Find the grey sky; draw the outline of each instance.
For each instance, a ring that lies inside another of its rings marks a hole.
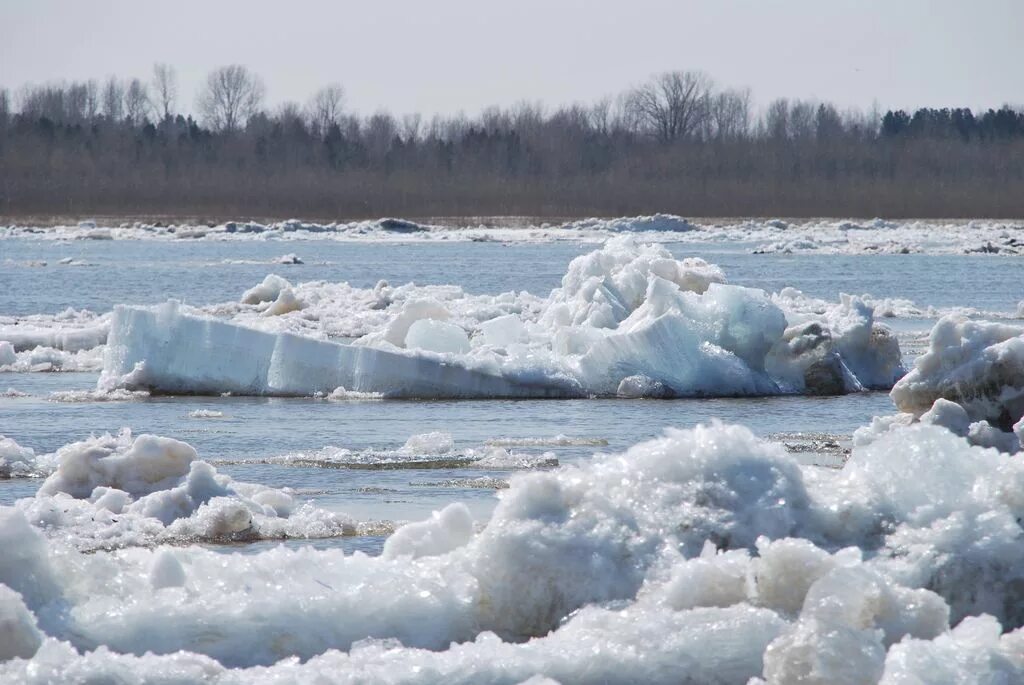
[[[645,0],[623,2],[518,0],[498,3],[466,0],[325,2],[283,1],[176,0],[172,2],[0,0],[0,86],[16,89],[25,82],[101,78],[109,74],[149,78],[153,61],[171,63],[179,73],[181,108],[191,110],[197,89],[210,67],[242,62],[264,78],[269,102],[303,101],[318,87],[334,80],[346,86],[348,106],[365,114],[382,107],[396,112],[476,112],[488,104],[507,104],[524,99],[559,104],[613,94],[657,71],[680,68],[706,70],[720,85],[750,86],[759,105],[779,96],[827,99],[841,106],[868,107],[875,98],[882,107],[965,105],[978,108],[1024,102],[1024,1],[862,0],[673,2]]]

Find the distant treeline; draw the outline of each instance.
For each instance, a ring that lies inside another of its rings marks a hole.
[[[880,112],[840,111],[829,103],[779,99],[755,115],[749,91],[718,88],[701,72],[668,72],[613,98],[552,109],[529,103],[485,110],[477,116],[397,117],[385,111],[362,117],[345,110],[343,88],[333,84],[316,93],[305,106],[289,102],[267,112],[260,80],[242,66],[214,70],[196,98],[197,119],[180,114],[174,70],[157,64],[151,82],[117,80],[24,87],[15,95],[0,88],[0,217],[53,215],[354,218],[384,216],[535,216],[624,215],[662,211],[694,216],[749,216],[1024,217],[1024,110],[1009,107],[977,113],[962,108]]]

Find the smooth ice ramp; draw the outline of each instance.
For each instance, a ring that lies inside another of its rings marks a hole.
[[[356,392],[377,393],[386,398],[560,398],[584,395],[574,380],[558,376],[524,382],[424,354],[408,354],[313,339],[288,333],[272,333],[181,313],[173,302],[153,309],[117,306],[113,314],[99,387],[141,389],[177,394],[218,394],[306,396],[320,392],[329,393],[340,387]]]

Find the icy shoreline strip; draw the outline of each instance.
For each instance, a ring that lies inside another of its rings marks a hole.
[[[565,240],[598,242],[622,233],[642,234],[647,241],[668,242],[744,243],[758,253],[891,254],[949,254],[1024,255],[1024,223],[1019,219],[965,220],[942,219],[920,220],[893,220],[857,218],[821,218],[794,220],[759,218],[708,218],[697,221],[670,214],[656,214],[648,216],[585,219],[547,222],[530,217],[494,217],[495,222],[483,223],[479,217],[441,224],[389,218],[361,221],[321,223],[292,219],[264,224],[252,221],[230,221],[219,225],[191,224],[168,225],[139,222],[107,226],[88,221],[45,228],[14,224],[0,227],[0,239],[47,240],[154,240],[158,241],[323,240],[354,242],[551,242]]]
[[[288,333],[269,333],[229,323],[181,314],[175,304],[169,303],[154,310],[124,306],[116,306],[111,322],[111,331],[100,381],[101,387],[143,388],[170,394],[221,394],[289,396],[307,396],[317,393],[329,393],[340,387],[356,392],[377,393],[386,398],[563,398],[584,396],[580,389],[564,377],[525,382],[477,370],[433,356],[415,355],[312,339]]]

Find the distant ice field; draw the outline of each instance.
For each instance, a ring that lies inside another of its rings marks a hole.
[[[657,214],[648,216],[585,219],[564,221],[511,217],[411,220],[387,218],[349,222],[316,223],[293,219],[265,224],[253,221],[233,221],[222,223],[123,223],[87,220],[74,224],[45,227],[13,224],[0,227],[0,238],[23,238],[42,241],[83,240],[138,240],[168,242],[215,241],[238,242],[263,241],[305,242],[310,241],[417,243],[473,241],[527,243],[569,241],[599,243],[616,234],[637,234],[647,242],[742,243],[759,252],[774,253],[879,254],[965,254],[976,253],[1010,255],[1024,253],[1024,220],[942,220],[822,219],[712,219],[692,220],[672,214]]]
[[[536,244],[470,243],[346,243],[315,241],[294,245],[271,241],[182,241],[159,243],[136,241],[44,241],[20,239],[0,240],[0,286],[9,294],[0,307],[0,317],[56,312],[69,307],[103,313],[117,304],[155,304],[174,298],[195,306],[233,300],[273,271],[292,281],[346,281],[355,287],[370,288],[383,278],[393,285],[414,282],[419,285],[457,284],[470,293],[493,293],[524,290],[542,296],[559,284],[569,260],[595,248],[580,241]],[[664,245],[678,258],[696,255],[722,267],[733,284],[775,291],[790,285],[811,296],[835,301],[841,292],[911,300],[920,307],[965,307],[1013,313],[1024,295],[1017,283],[1021,260],[993,255],[900,255],[752,254],[750,245],[727,243],[710,244],[669,242]],[[280,264],[274,261],[286,253],[296,253],[304,264]],[[76,260],[81,266],[59,264],[62,259]]]

